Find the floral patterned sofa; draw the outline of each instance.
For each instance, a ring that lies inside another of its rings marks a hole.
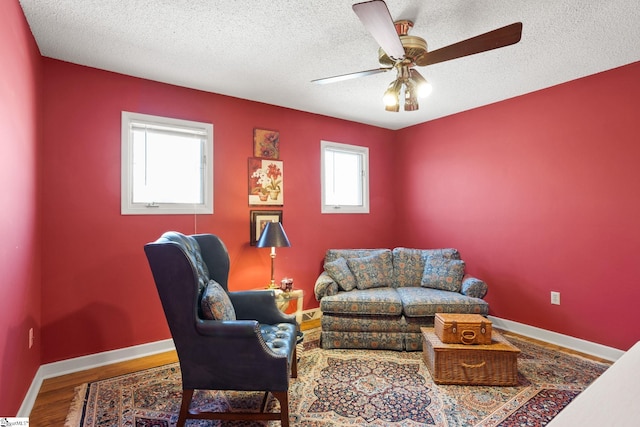
[[[413,249],[400,247],[392,249],[329,249],[326,253],[323,271],[315,282],[314,291],[322,312],[321,348],[356,348],[416,351],[422,349],[421,327],[433,325],[436,312],[488,315],[488,303],[482,299],[487,291],[487,283],[464,273],[465,265],[456,249]]]

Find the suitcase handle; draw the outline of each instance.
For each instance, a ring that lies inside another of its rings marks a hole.
[[[463,344],[473,344],[476,337],[476,332],[472,330],[462,330],[461,333],[460,338]]]

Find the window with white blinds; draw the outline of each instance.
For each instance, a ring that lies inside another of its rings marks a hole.
[[[126,112],[122,112],[122,167],[121,214],[176,214],[213,213],[213,124],[204,123]]]

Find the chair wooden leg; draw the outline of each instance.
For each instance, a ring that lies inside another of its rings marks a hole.
[[[194,391],[193,389],[183,389],[182,401],[179,416],[176,427],[184,427],[188,415],[191,402]]]
[[[266,411],[266,407],[268,400],[269,392],[265,392],[263,398],[260,410],[261,413],[263,413]]]
[[[288,392],[287,391],[283,392],[271,392],[278,400],[280,404],[281,426],[284,427],[289,427],[289,415],[288,396]]]
[[[292,357],[291,374],[291,378],[297,378],[297,350],[294,346],[294,352]]]

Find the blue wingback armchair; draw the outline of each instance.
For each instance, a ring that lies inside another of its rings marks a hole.
[[[296,337],[297,327],[294,316],[282,313],[276,306],[274,292],[269,290],[228,292],[227,282],[230,262],[226,247],[217,236],[209,234],[187,236],[176,232],[167,232],[154,242],[146,244],[144,248],[177,352],[181,369],[183,393],[178,426],[183,426],[187,418],[208,419],[281,420],[282,426],[289,426],[288,402],[289,377],[297,377]],[[194,390],[217,390],[260,391],[265,392],[261,412],[216,412],[196,413],[189,410]],[[280,412],[265,412],[269,392],[280,402]]]

